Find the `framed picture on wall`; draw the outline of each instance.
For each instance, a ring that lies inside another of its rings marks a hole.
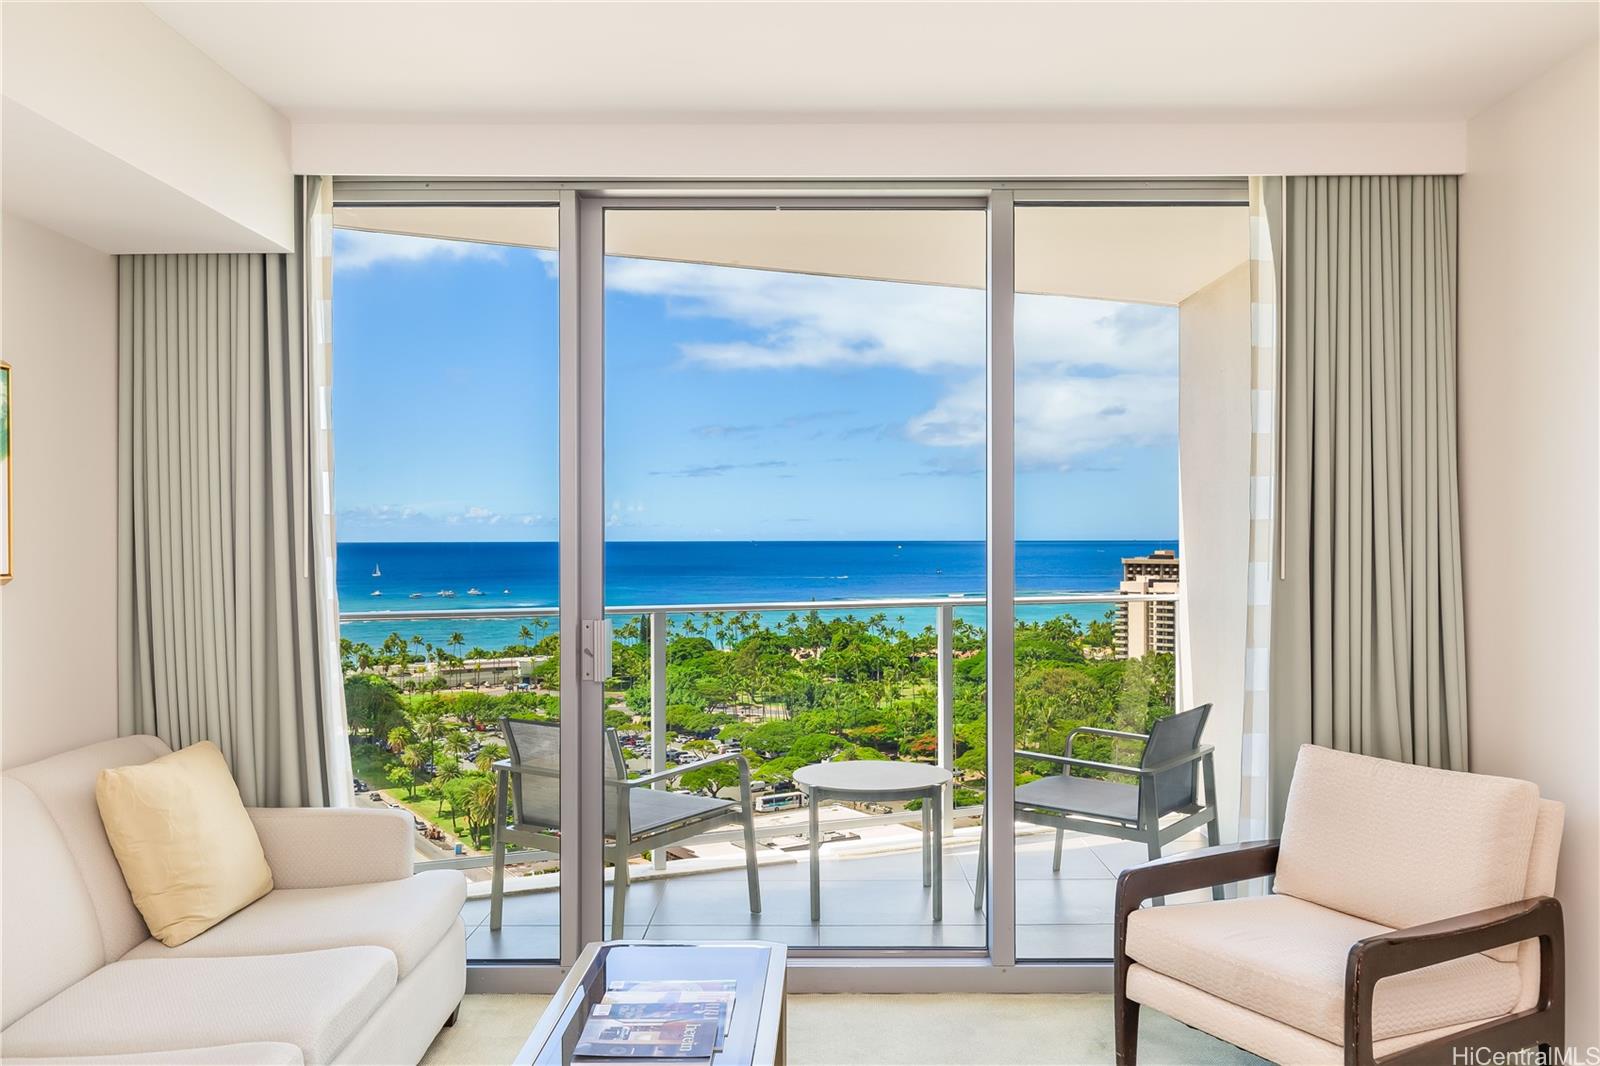
[[[12,462],[11,365],[0,360],[0,482],[0,544],[0,584],[9,581],[13,575],[12,515],[13,505],[12,482]]]

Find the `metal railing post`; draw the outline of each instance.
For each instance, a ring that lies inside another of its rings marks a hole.
[[[667,679],[666,674],[668,617],[665,611],[651,611],[648,616],[650,655],[650,711],[651,773],[659,773],[666,769],[667,725],[666,717],[667,697]],[[665,849],[655,848],[651,856],[655,870],[665,870],[667,862]],[[659,789],[667,788],[667,781],[657,781],[653,787]]]
[[[939,767],[953,772],[954,750],[954,688],[953,665],[954,656],[953,637],[953,605],[941,605],[936,608],[937,661],[937,758]],[[945,835],[952,835],[954,826],[954,782],[945,792],[942,803],[942,824]]]

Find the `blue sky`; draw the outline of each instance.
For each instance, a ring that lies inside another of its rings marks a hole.
[[[983,299],[979,291],[612,257],[607,263],[606,492],[609,535],[618,539],[980,539],[983,535]],[[533,250],[340,230],[335,242],[334,401],[338,526],[340,540],[550,540],[557,535],[557,290],[551,255]],[[1058,297],[1018,296],[1018,530],[1024,539],[1174,538],[1177,524],[1177,310]]]

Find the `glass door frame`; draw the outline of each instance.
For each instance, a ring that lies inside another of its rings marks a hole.
[[[984,211],[986,218],[987,303],[986,354],[989,393],[986,578],[989,666],[987,797],[1011,810],[1014,785],[1012,772],[996,775],[996,761],[1012,750],[1013,566],[1011,446],[1012,434],[1012,286],[1011,193],[979,195],[829,195],[781,196],[562,193],[576,198],[577,265],[581,295],[575,313],[582,396],[575,409],[583,423],[577,467],[594,479],[580,491],[580,507],[589,504],[576,555],[599,563],[582,569],[582,580],[591,584],[579,590],[574,601],[595,612],[581,616],[594,621],[604,617],[604,428],[603,399],[591,410],[592,389],[604,394],[604,274],[605,216],[608,211],[784,210],[797,211]],[[1010,833],[1003,844],[994,841],[986,891],[986,949],[789,948],[790,959],[866,962],[892,958],[903,962],[976,961],[1008,966],[1015,964]],[[583,683],[580,714],[584,738],[580,745],[585,817],[578,831],[596,847],[579,852],[591,885],[579,907],[584,942],[604,939],[603,868],[598,859],[601,824],[603,685],[591,679]],[[1004,531],[1003,549],[997,551],[993,537]],[[1004,345],[1003,354],[996,349],[997,332]],[[996,720],[996,709],[1004,709],[1004,723]]]
[[[1239,178],[937,182],[545,182],[498,180],[348,178],[335,181],[335,206],[556,205],[558,209],[560,464],[559,542],[561,725],[560,963],[468,965],[470,992],[552,991],[587,943],[604,939],[604,871],[602,851],[604,685],[593,673],[594,648],[585,646],[586,623],[604,619],[604,213],[607,208],[972,208],[986,211],[986,710],[988,723],[985,818],[1014,804],[1015,450],[1015,211],[1018,206],[1246,204],[1246,182]],[[987,885],[987,955],[976,958],[870,951],[791,959],[790,980],[796,991],[1109,991],[1110,962],[1017,962],[1014,838],[1009,817],[991,824]]]

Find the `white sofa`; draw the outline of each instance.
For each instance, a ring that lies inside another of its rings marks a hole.
[[[250,811],[275,880],[271,893],[176,949],[149,938],[103,831],[94,795],[98,770],[149,761],[170,751],[158,738],[136,736],[98,743],[4,772],[3,780],[3,893],[0,897],[0,1052],[5,1062],[250,1063],[416,1063],[461,1001],[465,986],[464,877],[454,870],[413,874],[413,827],[401,812],[340,809],[258,809]]]

